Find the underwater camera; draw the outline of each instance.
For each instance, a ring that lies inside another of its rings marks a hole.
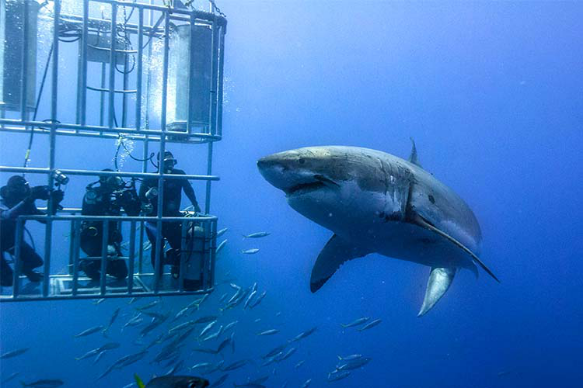
[[[65,185],[67,185],[69,182],[69,177],[64,174],[60,171],[59,170],[55,170],[53,174],[53,178],[56,186]]]

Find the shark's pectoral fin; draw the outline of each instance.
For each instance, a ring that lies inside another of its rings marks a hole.
[[[428,312],[446,292],[450,286],[456,274],[456,268],[432,268],[428,282],[423,304],[417,316],[421,316]]]
[[[368,254],[368,252],[355,247],[350,243],[335,235],[330,239],[320,253],[312,270],[310,284],[310,288],[313,293],[320,289],[324,284],[336,271],[344,262],[356,258],[362,257]]]
[[[434,232],[442,236],[447,239],[468,254],[476,264],[477,264],[491,276],[495,280],[500,283],[500,281],[486,265],[469,249],[461,243],[446,233],[437,228],[428,222],[422,217],[419,215],[414,216],[414,220],[417,224]]]

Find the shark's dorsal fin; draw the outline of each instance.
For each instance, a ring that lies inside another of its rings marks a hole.
[[[500,283],[500,281],[486,265],[470,250],[461,243],[446,233],[437,228],[429,223],[419,215],[415,215],[414,221],[421,226],[426,228],[438,234],[447,239],[463,250],[472,257],[473,261],[481,267],[495,280]]]
[[[335,234],[327,243],[320,253],[312,270],[310,284],[310,288],[313,293],[320,289],[324,284],[336,271],[343,263],[349,260],[365,256],[369,253],[354,246],[351,243],[344,240]]]
[[[419,317],[428,312],[441,298],[446,292],[450,286],[456,274],[456,268],[432,268],[428,281],[424,300],[418,316]]]
[[[420,167],[422,167],[419,161],[418,155],[414,139],[412,138],[410,138],[410,139],[412,143],[412,147],[411,152],[409,158],[409,162],[410,162]]]

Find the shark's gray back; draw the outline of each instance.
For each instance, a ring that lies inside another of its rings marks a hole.
[[[360,155],[364,162],[360,165],[364,169],[368,166],[372,167],[382,163],[383,167],[379,172],[389,177],[382,177],[377,180],[371,180],[359,183],[364,190],[382,190],[382,182],[389,182],[395,176],[405,180],[411,184],[409,188],[399,188],[404,191],[408,189],[406,194],[387,193],[388,196],[406,195],[407,205],[411,211],[416,212],[426,220],[464,245],[477,255],[480,251],[482,238],[480,226],[473,212],[464,200],[451,189],[424,169],[404,159],[381,151],[364,148],[344,146],[330,146],[328,147],[347,154],[353,157]],[[391,190],[399,190],[398,186],[393,185]]]

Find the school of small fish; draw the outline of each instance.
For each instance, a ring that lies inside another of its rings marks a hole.
[[[319,330],[317,326],[307,326],[303,331],[290,334],[288,329],[275,327],[281,324],[281,318],[270,326],[269,322],[280,317],[282,312],[278,311],[271,315],[265,315],[266,309],[262,311],[263,317],[255,317],[255,309],[266,299],[267,291],[260,288],[257,282],[247,286],[239,285],[233,278],[216,284],[214,293],[182,297],[148,298],[134,297],[128,300],[114,299],[110,301],[104,298],[92,301],[99,309],[110,313],[106,321],[84,329],[80,329],[71,335],[71,342],[79,344],[78,353],[72,359],[83,371],[93,371],[95,367],[89,367],[89,363],[96,366],[101,371],[93,377],[88,377],[88,383],[99,386],[104,378],[116,374],[117,378],[126,377],[130,384],[120,382],[118,386],[133,387],[134,364],[145,360],[152,368],[152,376],[196,375],[208,379],[213,387],[246,387],[287,386],[287,381],[282,383],[277,380],[278,371],[286,363],[296,372],[297,380],[292,386],[309,387],[315,377],[301,377],[309,352],[305,340]],[[346,379],[355,371],[367,365],[372,359],[359,354],[333,357],[335,363],[326,376],[320,378],[322,383],[330,383]],[[382,320],[365,316],[340,325],[344,332],[353,328],[358,332],[367,331],[380,324]],[[58,387],[66,385],[60,378],[30,376],[34,379],[24,379],[20,381],[23,387]],[[20,348],[0,354],[0,360],[25,357],[30,348]],[[256,338],[257,347],[250,350],[237,348],[235,344]],[[255,232],[243,236],[243,240],[269,237],[269,232]],[[25,373],[19,370],[3,377],[2,385]],[[84,353],[81,348],[90,341],[98,345]],[[257,254],[259,248],[244,249],[241,254]],[[235,377],[235,371],[246,371],[246,378]],[[216,249],[217,254],[226,244],[226,239]],[[217,232],[217,238],[227,232],[225,228]],[[183,306],[176,306],[176,301],[183,301],[189,299]],[[265,349],[264,345],[273,341],[275,346]],[[250,332],[247,323],[251,323],[255,328]]]

